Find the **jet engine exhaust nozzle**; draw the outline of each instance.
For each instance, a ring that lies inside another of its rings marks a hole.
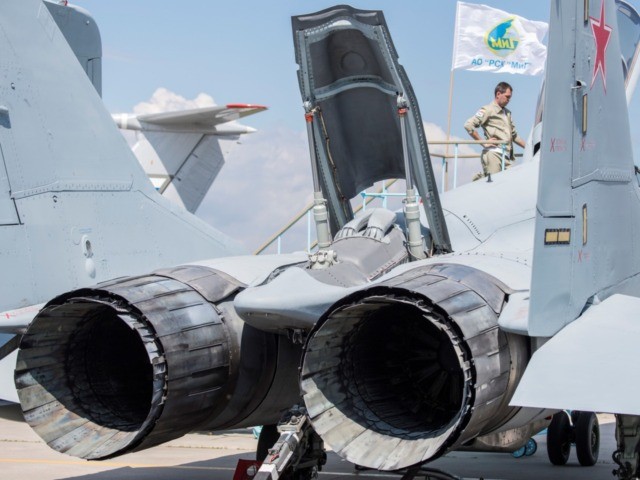
[[[506,295],[497,280],[469,267],[454,265],[431,265],[416,268],[374,287],[350,295],[331,308],[318,323],[308,338],[303,359],[301,382],[305,403],[315,429],[327,444],[340,455],[352,463],[382,470],[396,470],[431,460],[504,421],[513,411],[508,405],[508,398],[512,394],[514,370],[510,368],[510,339],[498,328],[497,319]]]
[[[149,275],[73,292],[54,299],[37,316],[22,339],[16,369],[16,386],[26,421],[55,450],[86,459],[102,459],[155,445],[181,436],[204,422],[224,396],[230,370],[229,339],[227,328],[213,305],[185,284],[171,278]]]

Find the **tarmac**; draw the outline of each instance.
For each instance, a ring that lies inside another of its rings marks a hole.
[[[53,451],[37,436],[23,420],[18,405],[0,406],[0,480],[56,480],[60,479],[99,480],[232,480],[239,459],[253,460],[257,441],[249,429],[210,434],[190,434],[169,443],[143,451],[104,461],[85,461]],[[598,463],[592,467],[580,467],[573,449],[568,465],[561,467],[551,465],[546,457],[546,435],[535,436],[539,448],[534,455],[517,459],[510,454],[494,453],[452,452],[429,465],[465,479],[502,480],[535,480],[544,479],[565,480],[614,479],[611,473],[615,466],[610,456],[615,449],[614,418],[610,415],[600,415],[601,429],[601,447]],[[353,465],[329,451],[328,461],[319,475],[320,480],[370,480],[384,478],[400,478],[400,476],[386,472],[370,471],[356,471]]]

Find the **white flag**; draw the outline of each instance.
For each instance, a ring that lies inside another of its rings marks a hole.
[[[485,5],[457,2],[452,69],[462,69],[503,73],[514,73],[530,75],[537,75],[543,73],[546,59],[546,47],[542,41],[548,30],[548,23],[533,21]]]

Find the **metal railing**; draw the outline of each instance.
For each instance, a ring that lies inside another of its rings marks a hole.
[[[440,192],[446,191],[449,160],[453,159],[453,182],[452,189],[457,188],[459,159],[480,159],[480,153],[468,154],[459,154],[459,145],[482,145],[491,144],[502,148],[502,170],[505,170],[506,150],[506,143],[494,140],[452,140],[450,141],[434,141],[428,142],[428,146],[445,145],[453,145],[453,154],[429,153],[433,157],[440,158],[442,168],[441,175]],[[288,222],[271,236],[253,252],[256,255],[260,254],[276,242],[276,252],[281,254],[281,244],[283,235],[296,225],[306,216],[307,228],[307,247],[306,251],[311,252],[316,246],[317,242],[312,240],[312,218],[313,202],[310,202],[302,209]],[[398,179],[391,179],[386,181],[374,192],[361,191],[362,204],[354,209],[354,214],[362,210],[366,210],[366,206],[376,199],[382,199],[382,206],[386,209],[388,197],[404,197],[405,193],[396,193],[386,191]]]
[[[267,239],[263,244],[254,251],[254,254],[257,255],[263,252],[275,242],[277,242],[277,254],[281,253],[281,242],[282,236],[302,219],[306,214],[307,226],[307,252],[311,252],[316,246],[317,242],[311,240],[313,201],[310,202],[284,226]],[[354,209],[354,215],[362,210],[366,209],[366,205],[370,203],[375,199],[374,195],[380,195],[387,189],[397,181],[397,179],[390,179],[383,183],[377,192],[369,194],[369,198],[363,199],[363,203]]]
[[[484,145],[491,144],[501,149],[501,170],[505,170],[506,155],[507,151],[506,149],[507,143],[496,140],[457,140],[453,141],[434,141],[428,142],[428,146],[444,145],[446,146],[453,145],[455,153],[451,154],[446,153],[442,154],[430,152],[431,157],[441,158],[441,182],[440,193],[447,190],[448,159],[453,159],[453,182],[452,189],[457,188],[458,176],[458,159],[480,158],[481,154],[459,154],[459,145]]]

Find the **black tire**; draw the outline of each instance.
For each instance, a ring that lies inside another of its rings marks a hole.
[[[261,430],[258,441],[256,452],[256,460],[260,462],[264,461],[267,455],[269,450],[277,441],[280,435],[277,429],[277,424],[271,425],[264,425]]]
[[[571,449],[572,428],[569,416],[566,412],[562,411],[554,415],[547,431],[547,451],[550,462],[554,465],[561,466],[566,464],[569,458]]]
[[[583,466],[591,466],[595,465],[599,457],[600,435],[599,423],[596,415],[592,412],[581,412],[575,426],[575,437],[576,451],[579,463]]]
[[[576,423],[577,425],[578,419],[579,417],[582,412],[577,410],[573,410],[570,414],[571,420],[571,424],[575,427]]]

